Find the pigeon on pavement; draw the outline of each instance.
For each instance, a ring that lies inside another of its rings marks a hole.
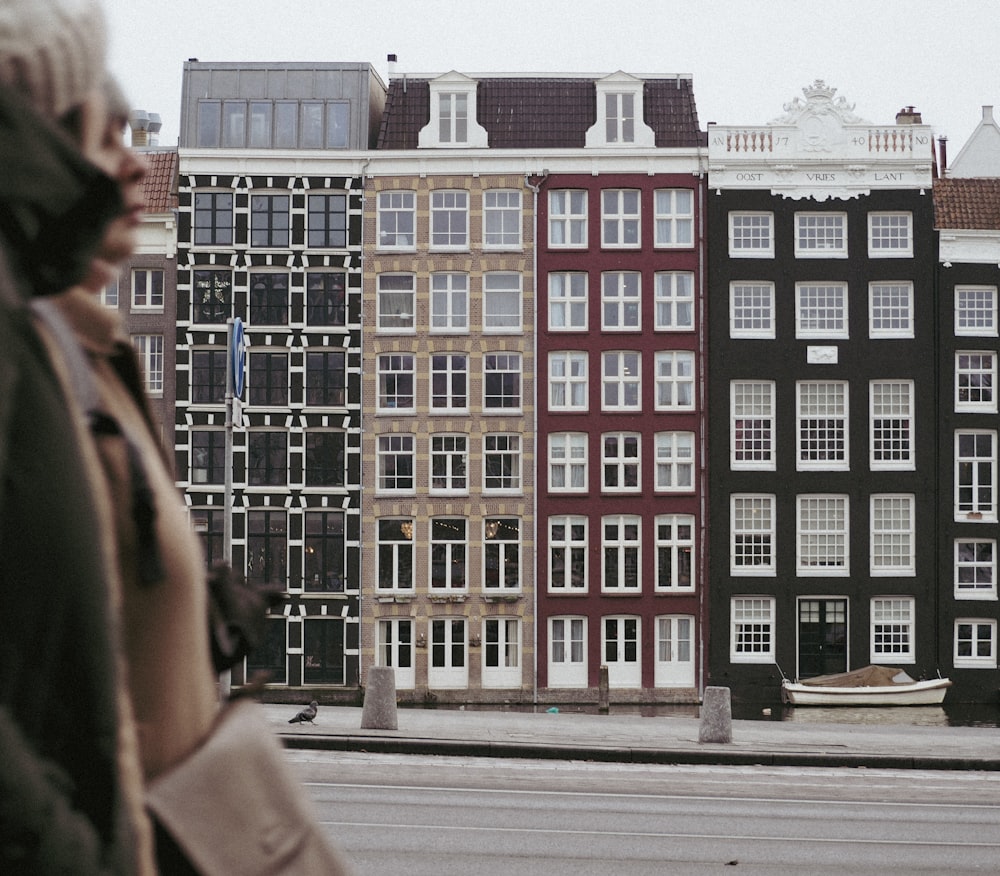
[[[318,705],[317,701],[312,701],[309,705],[296,714],[293,718],[289,720],[289,723],[302,723],[306,722],[313,723],[318,711]]]

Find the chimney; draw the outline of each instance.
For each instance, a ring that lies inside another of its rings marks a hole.
[[[993,115],[993,105],[982,105],[982,123],[987,124],[991,124],[994,122]]]
[[[901,109],[896,115],[896,125],[918,125],[922,124],[922,114],[916,111],[912,105]]]
[[[150,118],[147,112],[143,110],[137,109],[130,112],[128,121],[131,131],[131,145],[134,147],[143,147],[149,145],[149,132]]]
[[[159,145],[159,134],[162,127],[162,122],[160,114],[156,113],[148,113],[148,144],[151,148]]]
[[[939,173],[942,177],[946,174],[948,166],[947,159],[947,137],[943,135],[938,137],[939,147],[939,162],[940,164]]]
[[[387,55],[388,73],[388,78],[391,79],[396,75],[396,69],[397,55],[393,53]]]

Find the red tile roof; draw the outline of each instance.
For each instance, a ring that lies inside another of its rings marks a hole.
[[[596,90],[593,79],[562,77],[484,77],[477,82],[477,122],[488,131],[489,148],[584,148],[587,129],[597,121]],[[644,80],[644,120],[654,130],[656,147],[689,147],[706,144],[705,133],[700,132],[691,79]],[[390,82],[376,149],[417,149],[419,132],[430,120],[429,79],[395,78]]]
[[[177,207],[177,191],[178,157],[176,149],[162,151],[142,151],[141,153],[147,162],[147,173],[143,184],[147,213],[165,213]]]
[[[946,178],[933,181],[933,190],[935,213],[935,227],[940,228],[976,230],[1000,230],[1000,178]]]

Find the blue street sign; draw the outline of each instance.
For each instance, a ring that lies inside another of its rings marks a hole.
[[[238,398],[242,396],[245,380],[246,344],[242,320],[237,317],[233,322],[230,354],[232,358],[232,370],[233,380],[232,393]]]

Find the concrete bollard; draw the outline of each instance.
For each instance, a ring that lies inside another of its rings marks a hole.
[[[609,698],[609,670],[607,665],[601,665],[599,669],[599,695],[598,712],[601,714],[608,714],[610,709]]]
[[[699,743],[732,743],[731,691],[728,687],[706,687],[700,712]]]
[[[362,714],[361,729],[398,730],[394,669],[391,667],[371,666],[368,671]]]

